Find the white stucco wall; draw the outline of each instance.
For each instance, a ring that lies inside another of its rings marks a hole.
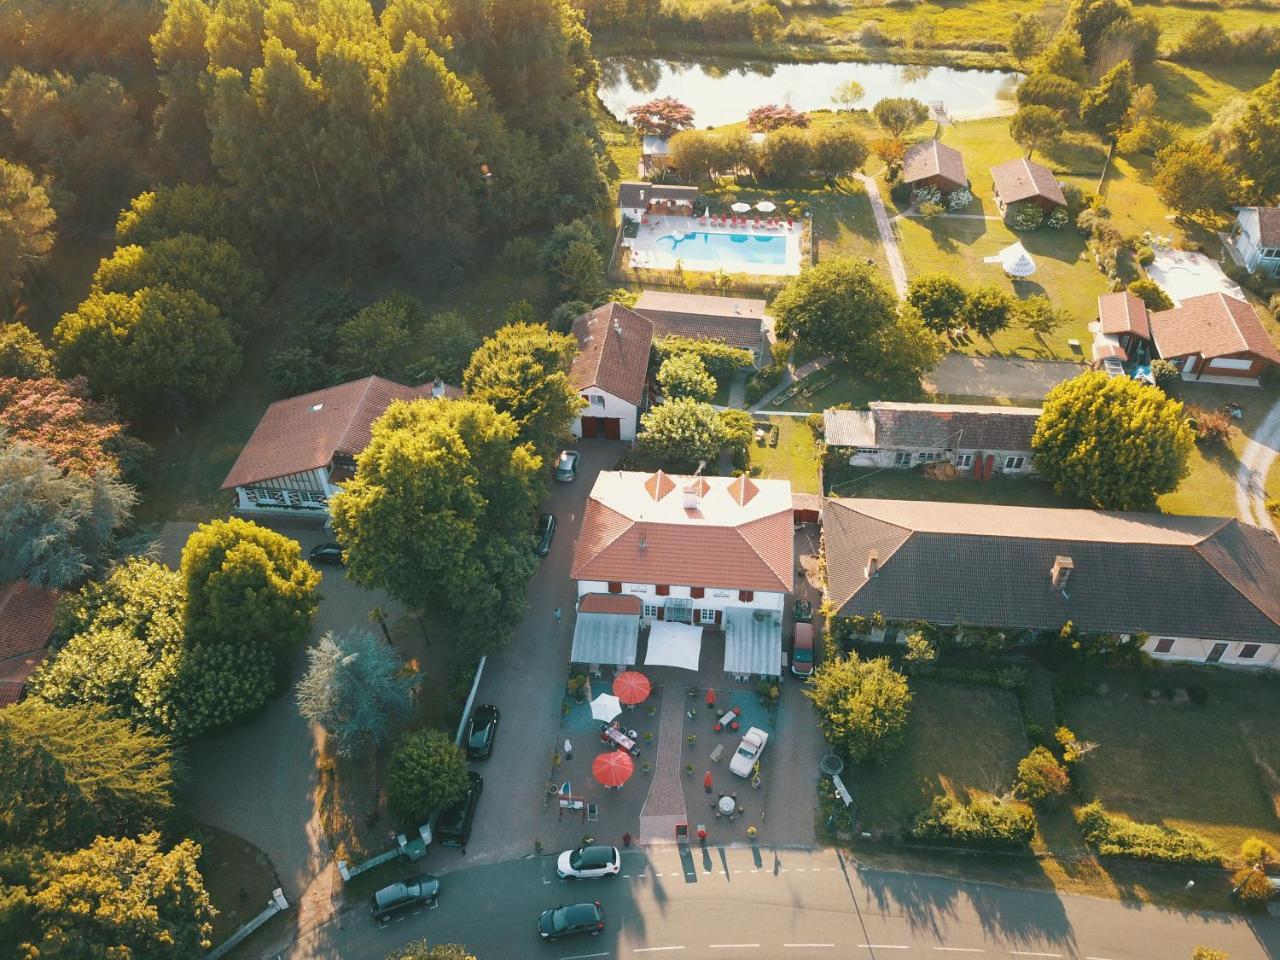
[[[580,391],[580,395],[586,398],[598,397],[603,399],[603,406],[593,403],[582,410],[580,416],[576,418],[571,428],[573,436],[582,438],[581,416],[588,416],[616,418],[620,420],[620,439],[626,441],[634,440],[636,434],[638,415],[638,407],[597,387],[590,387]]]
[[[289,483],[292,477],[281,478],[271,482],[271,489],[279,495],[275,504],[252,499],[248,487],[235,487],[236,503],[235,511],[243,513],[266,515],[319,515],[328,516],[328,502],[321,506],[301,500],[302,495],[313,495],[318,492],[312,488],[313,484],[322,490],[326,498],[331,499],[342,487],[329,481],[328,468],[321,468],[302,474],[294,475],[298,480],[295,497]],[[267,485],[261,487],[265,493]]]
[[[1241,658],[1239,654],[1246,644],[1239,641],[1219,641],[1191,638],[1160,636],[1151,636],[1143,646],[1143,650],[1158,660],[1205,663],[1216,643],[1227,642],[1227,648],[1221,659],[1215,662],[1225,665],[1273,669],[1280,669],[1280,644],[1260,644],[1256,655],[1250,659]],[[1156,648],[1162,638],[1174,641],[1169,652],[1157,652]]]
[[[979,452],[984,456],[991,455],[996,457],[995,472],[1013,475],[1024,475],[1034,473],[1030,451],[1005,451],[966,449],[962,448],[946,453],[941,448],[897,448],[883,447],[873,454],[856,452],[849,457],[849,465],[862,466],[911,468],[930,461],[923,461],[918,458],[918,453],[944,453],[944,462],[956,463],[958,457],[966,455],[973,457],[975,461]],[[1004,465],[1009,456],[1020,456],[1024,458],[1024,464],[1021,468],[1006,470]],[[911,456],[910,463],[896,464],[896,454],[900,451],[910,452]],[[968,465],[958,469],[965,470],[972,468],[972,460]]]
[[[687,586],[669,585],[669,593],[665,596],[658,596],[655,584],[639,584],[623,582],[621,594],[639,596],[643,604],[652,604],[661,608],[669,598],[690,599],[694,610],[718,610],[722,612],[730,608],[742,608],[783,612],[787,594],[773,592],[755,591],[750,601],[739,600],[739,588],[705,588],[703,598],[692,599],[691,588]],[[578,581],[578,597],[594,593],[609,593],[607,581]]]

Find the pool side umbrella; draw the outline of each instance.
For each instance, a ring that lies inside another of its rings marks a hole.
[[[599,783],[606,787],[614,788],[622,786],[632,775],[634,771],[634,761],[630,754],[620,749],[599,754],[593,762],[592,769],[593,774]]]
[[[645,675],[636,671],[626,671],[615,676],[612,687],[613,692],[623,704],[634,705],[643,702],[649,695],[651,691],[651,682]]]
[[[984,262],[993,263],[999,263],[1006,274],[1015,277],[1026,277],[1032,275],[1036,269],[1035,263],[1021,242],[1016,242],[999,251],[998,255],[984,258]]]
[[[750,204],[739,200],[731,205],[731,210],[737,213],[744,213],[749,212],[752,208]]]
[[[606,722],[611,721],[621,713],[621,703],[618,697],[611,694],[600,694],[591,703],[591,712],[594,719]]]
[[[777,208],[773,202],[766,200],[758,202],[755,206],[755,209],[763,213],[773,213]]]

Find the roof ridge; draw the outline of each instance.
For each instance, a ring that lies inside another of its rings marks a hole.
[[[1202,548],[1207,542],[1215,538],[1229,526],[1238,528],[1242,526],[1237,518],[1223,518],[1223,522],[1219,527],[1196,543],[1189,546],[1214,572],[1226,585],[1268,620],[1280,627],[1280,616],[1274,616],[1240,588],[1238,584],[1224,573],[1209,555],[1205,553]]]
[[[350,416],[347,423],[335,444],[334,453],[345,449],[345,444],[372,387],[374,382],[380,378],[372,374],[365,378],[365,387],[351,409]]]
[[[749,528],[753,528],[764,521],[772,520],[779,515],[791,511],[781,510],[732,527],[743,541],[757,557],[767,570],[776,577],[783,586],[784,592],[789,591],[794,585],[787,577],[779,573],[762,554],[750,538],[745,535],[745,531]],[[790,574],[793,560],[788,562],[788,574]],[[794,547],[791,552],[794,559]]]
[[[582,558],[582,564],[589,563],[599,558],[601,554],[637,524],[645,521],[638,521],[618,511],[596,499],[590,498],[588,502],[588,510],[593,503],[598,509],[606,511],[613,516],[626,522],[617,533],[599,545],[597,549],[593,550],[590,556]],[[572,565],[571,575],[577,578],[576,569],[581,565],[575,556],[575,561]],[[585,509],[583,521],[585,526],[585,514]]]

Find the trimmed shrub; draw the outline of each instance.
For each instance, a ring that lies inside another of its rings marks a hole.
[[[973,194],[968,188],[961,188],[948,194],[946,198],[946,206],[948,211],[953,212],[963,211],[973,202]]]
[[[1076,811],[1076,819],[1086,841],[1096,847],[1100,855],[1106,857],[1123,857],[1140,860],[1191,865],[1218,865],[1222,859],[1220,851],[1207,839],[1189,831],[1136,822],[1126,817],[1108,813],[1100,801],[1095,800]]]
[[[710,374],[720,383],[731,378],[738,370],[751,368],[754,364],[754,358],[751,352],[745,349],[733,347],[720,341],[673,336],[668,336],[657,341],[654,346],[660,362],[675,354],[692,354],[699,358]]]
[[[1228,443],[1235,427],[1230,416],[1223,411],[1211,410],[1195,405],[1187,405],[1185,413],[1195,433],[1197,442],[1206,445],[1224,445]]]
[[[1025,231],[1037,229],[1044,220],[1044,210],[1036,204],[1027,202],[1020,202],[1013,205],[1012,211],[1007,218],[1008,223],[1013,229]]]
[[[1057,207],[1048,214],[1044,219],[1044,224],[1054,229],[1060,229],[1069,222],[1069,215],[1067,210],[1061,207]]]
[[[1070,787],[1070,778],[1066,769],[1049,750],[1042,746],[1037,746],[1019,762],[1015,784],[1015,792],[1022,799],[1033,804],[1057,799],[1066,794]]]
[[[978,798],[965,802],[951,796],[943,795],[934,798],[929,808],[917,816],[910,835],[915,839],[994,847],[1024,846],[1030,842],[1035,833],[1035,819],[1031,810],[1023,805],[1002,803],[993,798]]]

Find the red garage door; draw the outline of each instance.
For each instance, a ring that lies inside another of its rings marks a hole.
[[[582,436],[585,440],[601,437],[615,440],[620,439],[620,418],[582,417]]]

